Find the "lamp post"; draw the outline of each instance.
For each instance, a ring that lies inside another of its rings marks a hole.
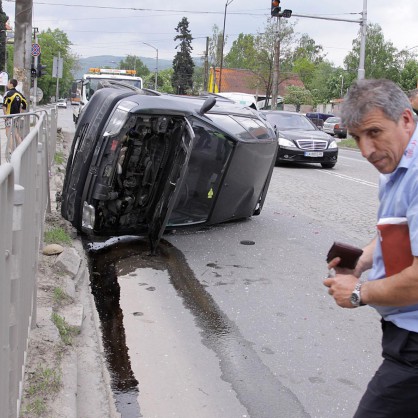
[[[141,42],[144,44],[152,48],[156,51],[156,66],[155,77],[154,90],[157,90],[158,80],[158,49],[154,46],[148,43],[144,42]]]
[[[343,95],[344,79],[344,78],[343,74],[340,74],[341,81],[340,96],[342,99]]]
[[[222,40],[221,51],[221,55],[219,81],[218,92],[221,92],[222,72],[223,66],[223,55],[224,51],[225,35],[225,31],[226,19],[227,9],[228,5],[232,3],[233,0],[227,0],[227,2],[225,4],[224,20],[223,25]]]

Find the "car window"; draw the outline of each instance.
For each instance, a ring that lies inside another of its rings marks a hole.
[[[294,114],[282,113],[276,112],[278,113],[269,113],[266,115],[269,122],[275,127],[279,130],[296,130],[300,129],[305,130],[316,130],[315,126],[305,116],[298,114]]]
[[[256,139],[270,139],[270,135],[268,130],[266,126],[254,118],[242,117],[225,115],[221,114],[209,114],[209,113],[205,115],[213,120],[218,126],[222,126],[225,130],[238,138],[243,141],[253,141]]]
[[[324,122],[329,123],[337,123],[341,120],[340,119],[339,117],[331,117],[325,120],[327,121]]]

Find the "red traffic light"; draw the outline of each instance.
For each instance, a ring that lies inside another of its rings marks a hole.
[[[279,5],[280,5],[280,0],[272,0],[271,3],[271,15],[272,17],[276,17],[279,16],[279,15],[281,8]]]

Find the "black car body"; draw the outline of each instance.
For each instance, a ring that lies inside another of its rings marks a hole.
[[[183,227],[199,224],[209,225],[259,214],[262,208],[274,166],[277,149],[277,140],[271,127],[254,110],[211,97],[203,98],[166,95],[149,95],[127,89],[103,88],[94,94],[80,117],[69,158],[63,187],[61,213],[77,230],[94,235],[112,236],[125,235],[148,235],[154,251],[165,227]]]
[[[281,111],[263,111],[259,112],[270,122],[278,137],[279,147],[277,155],[277,163],[287,162],[308,163],[319,163],[325,168],[331,168],[335,166],[338,156],[338,148],[334,138],[317,128],[308,118],[301,114],[293,112]]]

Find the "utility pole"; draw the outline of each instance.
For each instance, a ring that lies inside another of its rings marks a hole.
[[[275,34],[274,46],[273,69],[272,87],[271,104],[271,110],[277,110],[278,87],[279,83],[280,61],[279,56],[280,58],[280,15],[277,19]]]
[[[209,43],[209,37],[206,37],[206,48],[204,62],[204,88],[203,86],[204,91],[208,91],[208,87],[209,71],[208,59]]]
[[[29,100],[30,94],[30,74],[31,62],[32,32],[32,20],[33,0],[16,0],[15,7],[15,27],[14,50],[14,70],[13,77],[20,83],[21,83],[23,95]]]
[[[364,79],[365,77],[365,51],[366,45],[367,23],[367,0],[363,0],[363,8],[361,22],[360,24],[361,28],[361,33],[360,52],[359,61],[358,76],[358,80]]]

